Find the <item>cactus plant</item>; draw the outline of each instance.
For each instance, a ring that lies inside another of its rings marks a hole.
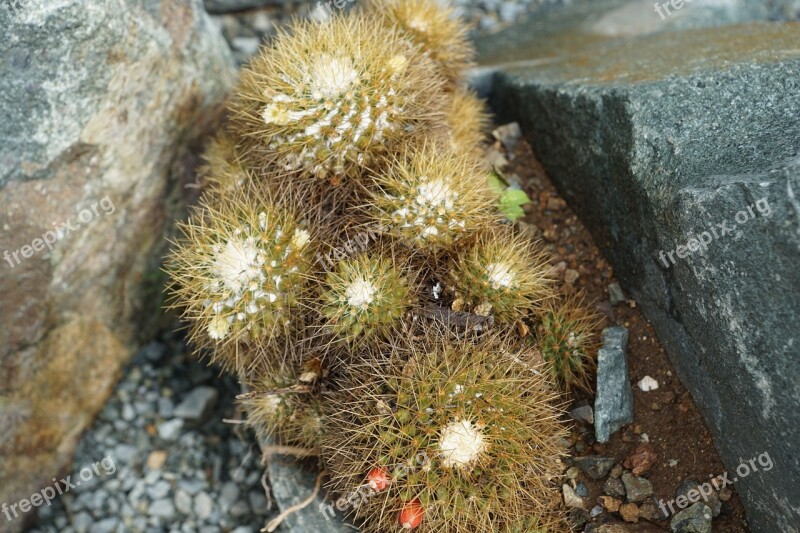
[[[545,257],[527,237],[516,234],[509,229],[499,229],[484,233],[472,247],[459,256],[450,274],[450,283],[456,294],[455,303],[482,315],[493,315],[499,322],[510,323],[524,319],[539,308],[544,301],[552,292],[552,281],[549,275],[550,269]]]
[[[598,332],[603,319],[602,315],[586,305],[584,297],[576,294],[568,296],[562,301],[549,301],[542,313],[541,322],[538,329],[538,345],[544,359],[554,379],[566,390],[580,389],[588,393],[592,392],[592,377],[595,366],[595,358],[599,340]]]
[[[249,187],[219,198],[213,205],[205,201],[191,216],[188,222],[179,226],[182,235],[167,263],[167,270],[174,280],[173,305],[182,309],[184,317],[192,321],[191,340],[197,345],[214,347],[245,339],[269,339],[280,335],[287,329],[305,282],[305,272],[310,261],[310,231],[296,221],[294,216],[270,205],[270,201]],[[225,363],[224,351],[214,350],[211,357]]]
[[[422,531],[450,531],[454,532],[497,531],[509,529],[524,515],[536,516],[539,505],[550,505],[560,497],[551,483],[560,474],[561,438],[566,434],[559,420],[558,396],[533,360],[533,353],[517,348],[502,336],[490,335],[480,339],[458,338],[441,325],[425,326],[422,332],[405,332],[353,369],[352,378],[326,410],[330,425],[323,443],[327,467],[332,473],[331,485],[337,493],[348,494],[374,479],[374,468],[390,474],[383,490],[374,489],[370,496],[350,512],[363,520],[361,532],[386,532],[418,527]]]
[[[452,247],[463,237],[489,227],[500,219],[493,207],[495,199],[488,186],[485,172],[478,160],[444,147],[437,143],[427,142],[422,147],[410,150],[391,165],[375,177],[376,187],[372,193],[369,204],[372,211],[371,223],[380,225],[389,234],[416,248],[433,250]]]
[[[488,126],[490,122],[490,115],[483,100],[479,99],[476,95],[467,89],[458,88],[452,93],[450,106],[446,118],[446,126],[445,135],[454,151],[464,153],[475,152],[480,153],[481,143],[488,131]]]
[[[332,333],[336,338],[349,342],[386,333],[404,314],[414,303],[413,296],[408,279],[401,274],[396,262],[389,257],[365,252],[353,258],[340,261],[336,270],[328,273],[324,287],[322,312],[326,319],[324,329]]]
[[[252,182],[254,178],[252,174],[240,164],[234,137],[224,131],[216,134],[209,143],[203,155],[204,163],[198,173],[211,185],[210,190],[224,193],[234,191]]]
[[[322,401],[314,394],[313,385],[319,377],[317,360],[312,360],[303,365],[292,362],[287,362],[278,366],[262,365],[249,372],[245,383],[250,392],[241,396],[239,403],[244,407],[247,425],[254,429],[261,442],[273,439],[281,445],[292,446],[313,450],[320,446],[324,428]]]
[[[378,23],[371,17],[337,17],[324,25],[311,22],[295,22],[290,31],[277,34],[273,47],[264,49],[243,72],[233,107],[232,129],[244,139],[243,155],[257,167],[280,165],[283,169],[328,178],[335,183],[347,177],[358,177],[363,167],[374,161],[377,156],[388,153],[415,134],[443,121],[446,101],[443,91],[444,80],[418,47],[402,37],[400,31],[386,28],[377,39],[375,33]]]
[[[424,49],[436,62],[450,81],[456,83],[461,81],[465,70],[472,65],[476,54],[468,38],[468,28],[459,21],[452,8],[430,0],[367,0],[367,10],[382,16],[388,25],[399,28]]]

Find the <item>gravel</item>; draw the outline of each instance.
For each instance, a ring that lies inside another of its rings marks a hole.
[[[275,34],[278,28],[295,16],[303,18],[315,18],[326,11],[323,6],[328,2],[302,0],[298,1],[229,0],[207,0],[206,5],[229,44],[239,65],[245,64],[257,51],[262,42],[268,42]],[[532,14],[545,11],[554,7],[579,1],[583,2],[588,0],[430,0],[452,5],[459,16],[471,25],[474,34],[494,33]],[[357,4],[357,0],[351,3],[346,3],[346,9]],[[249,8],[260,5],[264,7]]]
[[[175,532],[214,531],[258,531],[276,510],[272,508],[261,484],[263,469],[259,462],[260,454],[253,436],[238,425],[223,423],[223,419],[239,419],[233,400],[238,391],[237,382],[189,356],[183,342],[177,334],[147,345],[137,353],[110,399],[78,446],[72,470],[72,480],[81,479],[79,473],[95,465],[99,473],[39,510],[38,523],[31,532],[107,533],[129,531]],[[194,402],[192,414],[187,404],[181,412],[175,406],[189,400]],[[166,461],[147,461],[155,451],[156,457],[166,455]],[[190,424],[178,417],[179,413],[186,416]]]

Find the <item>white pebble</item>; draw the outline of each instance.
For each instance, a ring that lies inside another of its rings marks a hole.
[[[639,388],[643,391],[646,392],[658,389],[659,385],[658,381],[648,375],[646,376],[640,381],[638,383]]]

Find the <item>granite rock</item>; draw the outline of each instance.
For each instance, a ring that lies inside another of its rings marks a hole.
[[[800,516],[800,460],[786,443],[800,441],[800,398],[795,391],[800,372],[796,319],[800,314],[800,197],[800,84],[800,25],[762,22],[776,16],[768,3],[727,1],[688,4],[673,18],[652,23],[653,2],[621,1],[586,3],[481,41],[483,76],[476,77],[491,93],[490,101],[501,122],[517,121],[561,193],[580,216],[613,265],[622,286],[653,323],[677,371],[704,416],[728,470],[733,471],[743,459],[767,453],[782,470],[760,471],[737,482],[753,531],[797,531]]]
[[[0,245],[3,256],[0,289],[5,304],[0,309],[0,461],[0,501],[16,501],[51,483],[51,478],[67,464],[79,436],[104,403],[138,336],[146,334],[159,315],[161,283],[159,267],[167,224],[175,215],[185,183],[192,180],[200,140],[213,123],[216,109],[234,80],[229,49],[197,1],[159,0],[108,0],[103,2],[24,0],[2,6],[0,20],[4,35],[0,45]]]

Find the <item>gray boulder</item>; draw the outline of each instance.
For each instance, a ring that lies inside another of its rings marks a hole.
[[[730,473],[753,458],[748,476],[735,476],[754,532],[797,532],[800,521],[800,461],[792,445],[800,441],[800,357],[796,327],[800,312],[800,110],[800,26],[745,21],[773,16],[756,2],[709,2],[704,5],[730,6],[725,21],[741,24],[719,27],[720,18],[672,20],[651,27],[641,22],[645,3],[653,16],[653,2],[611,2],[560,12],[554,19],[538,20],[482,41],[484,82],[491,88],[491,103],[503,122],[517,120],[562,194],[578,212],[612,263],[627,293],[635,299],[656,328],[678,372],[705,417]],[[699,2],[685,5],[681,12],[702,15]],[[615,25],[599,23],[613,18]]]
[[[34,0],[16,0],[0,6],[0,139],[0,250],[3,254],[0,277],[0,441],[0,502],[14,502],[52,484],[51,478],[64,471],[79,436],[104,402],[138,339],[154,322],[161,306],[159,265],[164,249],[164,236],[197,163],[201,136],[215,123],[218,107],[235,79],[229,50],[197,0],[107,0],[102,2]],[[21,526],[26,516],[7,524],[12,530]]]

